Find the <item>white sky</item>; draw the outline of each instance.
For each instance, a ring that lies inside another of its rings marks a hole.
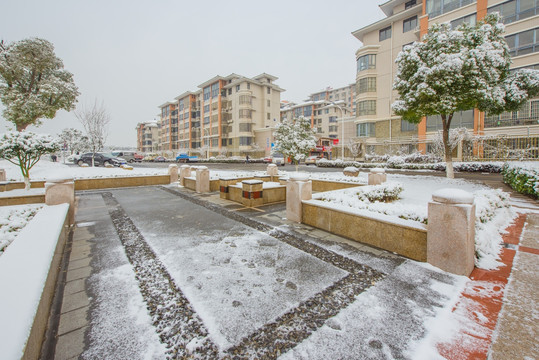
[[[336,88],[355,82],[355,51],[362,45],[350,33],[384,17],[378,6],[383,0],[339,0],[329,1],[313,0],[285,1],[209,0],[205,1],[163,0],[144,1],[106,0],[2,0],[0,30],[0,39],[10,42],[30,37],[41,37],[54,43],[57,56],[63,60],[66,69],[72,72],[80,92],[79,103],[91,104],[95,98],[104,103],[111,116],[110,133],[106,144],[120,146],[136,146],[135,124],[157,118],[159,105],[187,91],[196,91],[201,83],[217,75],[225,76],[233,72],[250,78],[264,72],[278,77],[277,84],[286,90],[280,98],[298,102],[304,100],[310,94],[330,86]],[[72,113],[60,111],[55,119],[45,121],[41,127],[28,130],[56,134],[66,127],[82,128]],[[6,131],[12,125],[0,117],[0,132]]]

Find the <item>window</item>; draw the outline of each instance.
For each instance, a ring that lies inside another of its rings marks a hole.
[[[375,123],[360,123],[362,124],[357,124],[357,137],[375,137]]]
[[[530,17],[539,14],[539,0],[511,0],[498,5],[492,7],[488,9],[488,13],[498,12],[502,18],[502,22],[506,24],[510,23]]]
[[[451,28],[455,29],[459,27],[461,24],[465,23],[472,26],[476,24],[476,17],[477,17],[476,13],[474,13],[467,16],[456,19],[450,22]]]
[[[368,77],[360,79],[359,80],[357,84],[357,92],[358,94],[368,92],[375,92],[376,90],[376,77]]]
[[[464,6],[472,3],[476,0],[426,0],[426,13],[432,18],[453,10]]]
[[[357,70],[358,72],[369,69],[375,69],[376,67],[376,55],[368,54],[370,55],[365,55],[358,58],[357,61]]]
[[[270,104],[270,100],[267,100],[267,107],[268,107],[272,106]]]
[[[208,113],[210,110],[210,105],[204,105],[204,113]]]
[[[473,129],[474,123],[474,110],[468,110],[466,111],[461,111],[455,112],[452,119],[450,128],[455,128],[464,127],[469,129]],[[427,116],[427,131],[433,131],[442,130],[442,123],[441,116],[438,115],[434,116]]]
[[[250,89],[251,84],[249,83],[247,83],[247,89]]]
[[[357,103],[357,110],[358,116],[371,115],[375,115],[376,113],[376,100],[364,100],[366,101],[361,101]]]
[[[239,112],[239,118],[245,118],[250,119],[251,117],[251,110],[249,109],[240,109]]]
[[[214,98],[218,97],[219,93],[219,83],[215,83],[211,85],[211,97]]]
[[[179,110],[182,111],[184,110],[184,99],[181,99],[179,102]]]
[[[405,10],[406,10],[416,5],[416,0],[412,0],[405,2]]]
[[[271,120],[271,114],[269,113],[267,113],[267,120]]]
[[[498,127],[530,125],[534,125],[539,124],[539,100],[533,100],[525,103],[518,111],[512,112],[505,112],[499,115],[485,115],[485,128]]]
[[[329,127],[329,132],[337,132],[338,130],[338,126],[334,125],[330,126]]]
[[[240,123],[239,126],[239,131],[242,132],[251,132],[252,126],[252,124],[250,123]]]
[[[232,93],[232,88],[229,88],[228,91],[228,95],[231,95]]]
[[[308,117],[310,117],[312,114],[312,106],[307,106],[303,108],[303,116]]]
[[[210,120],[210,118],[211,117],[208,116],[204,117],[203,123],[205,124],[209,124]]]
[[[336,123],[337,121],[337,117],[335,116],[330,116],[329,119],[329,123]]]
[[[244,104],[251,105],[252,101],[251,96],[249,95],[240,95],[239,98],[239,104],[242,105],[246,105]]]
[[[413,17],[406,19],[403,22],[403,33],[413,30],[417,27],[417,16],[413,16]]]
[[[517,56],[531,53],[539,51],[539,28],[528,30],[523,32],[508,36],[505,38],[509,47],[511,57],[512,56]]]
[[[269,87],[267,87],[267,94],[271,94],[271,88]]]
[[[211,91],[209,86],[203,89],[203,100],[205,101],[209,99],[210,97]]]
[[[379,31],[379,40],[380,42],[385,40],[391,38],[391,30],[392,30],[391,26],[389,26]]]
[[[239,145],[242,146],[247,146],[251,145],[252,141],[252,138],[250,137],[239,137]]]
[[[240,85],[236,85],[236,91],[237,93],[240,89]]]
[[[417,124],[411,123],[405,120],[401,119],[401,132],[413,131],[417,131]]]

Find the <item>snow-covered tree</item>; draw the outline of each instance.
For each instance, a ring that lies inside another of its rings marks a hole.
[[[36,134],[32,132],[8,132],[0,135],[0,157],[10,162],[19,167],[24,178],[25,186],[26,190],[30,189],[30,177],[29,173],[31,168],[39,161],[42,155],[52,153],[59,151],[60,145],[57,139],[53,139],[50,135]]]
[[[472,137],[466,128],[453,128],[455,129],[450,129],[448,139],[448,147],[450,152],[452,153],[454,149],[458,146],[458,144],[464,141],[471,141]],[[444,157],[446,147],[443,140],[443,133],[439,130],[435,135],[432,144],[432,152],[436,155],[442,158]]]
[[[21,131],[30,125],[40,125],[42,119],[47,118],[51,119],[55,117],[57,111],[61,109],[68,111],[73,110],[76,99],[79,94],[78,89],[74,83],[72,74],[64,69],[63,61],[54,54],[54,46],[47,40],[36,38],[32,38],[10,43],[0,42],[0,99],[5,107],[3,114],[5,119],[15,124],[17,131]]]
[[[58,135],[63,145],[65,145],[70,154],[89,151],[91,147],[89,143],[88,137],[84,135],[81,131],[73,128],[67,128],[62,130],[62,132]]]
[[[92,107],[88,108],[83,105],[81,106],[80,110],[75,111],[75,115],[84,127],[89,143],[91,152],[94,153],[102,150],[105,144],[108,133],[108,125],[110,121],[110,117],[103,103],[99,104],[96,99]],[[94,160],[92,155],[92,166],[94,166]]]
[[[490,114],[496,114],[506,111],[515,111],[528,99],[539,94],[539,71],[531,70],[522,70],[513,74],[508,71],[511,61],[507,44],[504,38],[504,25],[499,22],[499,15],[495,13],[488,15],[475,26],[464,24],[453,30],[448,23],[432,25],[422,41],[406,47],[397,57],[398,68],[394,86],[400,97],[393,105],[394,112],[405,120],[414,123],[419,123],[424,116],[440,115],[443,123],[443,139],[446,165],[446,175],[450,178],[454,178],[451,153],[449,146],[449,130],[454,113],[475,108]]]
[[[299,162],[304,159],[307,155],[316,145],[316,138],[308,120],[303,117],[291,121],[284,119],[281,123],[277,125],[274,134],[275,142],[274,152],[280,152],[286,157],[290,158],[296,166],[296,171],[298,171]]]

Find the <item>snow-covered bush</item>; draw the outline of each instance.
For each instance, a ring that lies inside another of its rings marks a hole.
[[[313,131],[310,126],[310,121],[303,117],[291,121],[285,120],[278,124],[274,132],[275,142],[274,150],[281,153],[286,157],[290,158],[296,165],[296,171],[300,161],[304,159],[307,155],[316,145],[316,138]]]
[[[50,135],[42,134],[38,134],[30,132],[8,132],[0,135],[0,157],[19,167],[24,178],[25,188],[30,190],[30,180],[29,171],[40,159],[42,155],[56,152],[60,149],[60,145],[57,139],[53,139]]]
[[[539,199],[539,163],[505,163],[502,171],[504,183],[508,184],[512,188],[521,193],[531,195]]]
[[[398,199],[400,194],[403,190],[403,186],[399,183],[391,182],[387,182],[380,185],[370,186],[365,187],[361,188],[357,193],[358,198],[363,201],[376,202],[390,202]]]
[[[39,205],[9,206],[0,208],[0,254],[1,256],[7,247],[24,227],[44,205],[39,204]]]
[[[405,165],[405,161],[402,156],[392,156],[387,160],[386,165],[389,168],[400,168],[404,163]]]

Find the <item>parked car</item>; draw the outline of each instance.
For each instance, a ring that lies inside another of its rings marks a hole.
[[[66,160],[67,162],[76,164],[80,157],[80,155],[74,154],[70,155],[66,158]]]
[[[168,160],[164,157],[162,156],[158,156],[154,158],[153,161],[154,162],[165,162]]]
[[[318,156],[310,156],[305,159],[305,165],[309,165],[311,164],[316,165],[316,161],[320,159],[319,158]]]
[[[281,157],[275,156],[273,157],[272,158],[272,163],[278,165],[284,166],[286,162],[284,158],[285,157]]]
[[[185,163],[192,162],[198,162],[198,157],[196,156],[190,156],[186,153],[180,153],[176,158],[176,162],[181,162]]]
[[[158,154],[154,153],[147,153],[149,154],[145,154],[147,155],[143,157],[143,161],[152,161],[158,156],[159,156]]]
[[[120,157],[124,159],[128,162],[130,163],[137,162],[141,162],[143,158],[143,156],[136,153],[137,152],[131,151],[112,151],[111,154],[116,157]]]
[[[94,153],[94,162],[95,166],[104,166],[108,164],[115,166],[120,166],[128,162],[124,159],[115,157],[111,154],[103,153]],[[91,166],[92,164],[92,153],[86,153],[81,155],[77,162],[79,166],[85,163]]]
[[[263,159],[263,163],[269,164],[272,163],[272,157],[266,157]]]

